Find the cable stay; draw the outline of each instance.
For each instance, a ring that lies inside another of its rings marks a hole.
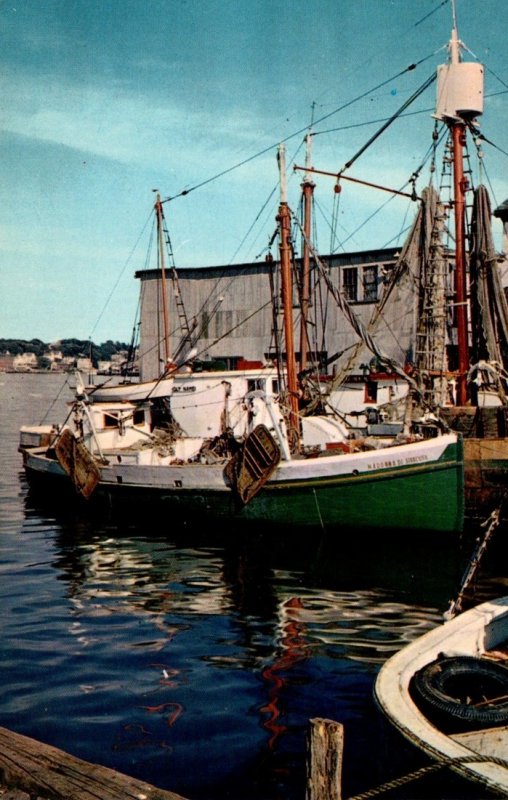
[[[241,161],[192,186],[162,200],[162,203],[170,202],[187,195],[197,190],[264,155],[280,145],[308,131],[309,125],[305,126]],[[314,121],[313,125],[316,126],[338,113],[358,102],[362,99],[404,75],[405,74],[414,70],[434,54],[432,53],[391,76],[375,86],[370,88],[364,92]],[[417,92],[416,97],[435,80],[435,76],[432,76]],[[399,113],[400,113],[407,107],[414,97],[406,102]]]

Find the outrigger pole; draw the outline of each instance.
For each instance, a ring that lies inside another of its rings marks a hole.
[[[164,333],[164,371],[166,370],[171,360],[169,341],[169,331],[168,298],[166,280],[166,276],[164,252],[163,221],[164,218],[161,198],[159,193],[157,193],[155,206],[155,210],[157,217],[157,227],[161,280],[162,304]]]
[[[292,310],[293,304],[293,292],[291,246],[290,240],[291,228],[291,214],[287,201],[286,174],[285,145],[281,144],[278,150],[278,159],[280,179],[280,202],[277,220],[279,227],[280,244],[279,244],[281,267],[281,283],[284,324],[289,414],[289,427],[299,433],[298,400],[298,385],[296,367]]]
[[[306,171],[304,175],[302,184],[303,200],[303,229],[304,237],[301,282],[301,291],[300,302],[301,312],[300,335],[300,360],[299,367],[301,374],[306,370],[308,362],[309,341],[307,328],[310,297],[310,250],[309,243],[311,239],[312,215],[312,199],[315,185],[310,176],[311,164],[311,149],[312,135],[309,131],[306,137]]]

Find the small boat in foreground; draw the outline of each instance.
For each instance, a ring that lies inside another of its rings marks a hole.
[[[386,662],[378,675],[375,686],[375,699],[383,713],[406,738],[436,761],[441,762],[468,779],[478,783],[498,797],[508,797],[508,596],[483,603],[456,616],[405,647]]]

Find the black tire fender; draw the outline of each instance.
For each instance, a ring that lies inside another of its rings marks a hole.
[[[449,733],[504,725],[508,725],[508,668],[500,663],[470,656],[459,656],[449,657],[441,656],[414,674],[410,687],[410,693],[417,706],[426,714],[430,721]]]

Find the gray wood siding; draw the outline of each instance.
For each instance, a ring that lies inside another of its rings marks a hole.
[[[240,358],[252,361],[264,361],[267,353],[273,350],[273,318],[268,265],[263,262],[259,264],[236,265],[227,267],[187,268],[178,270],[178,282],[188,321],[200,335],[197,343],[198,357],[203,360]],[[164,331],[159,273],[153,269],[135,273],[140,282],[141,311],[140,346],[140,372],[142,380],[149,380],[159,376],[164,360]],[[392,249],[339,255],[328,258],[331,279],[335,287],[341,287],[341,271],[348,267],[358,267],[360,301],[354,304],[355,312],[366,325],[376,304],[362,301],[361,275],[364,267],[375,265],[392,265],[396,251]],[[329,354],[346,349],[356,341],[355,335],[334,302],[330,297],[327,302],[325,333],[326,349]],[[181,322],[171,279],[167,278],[169,316],[169,352],[174,357],[181,340]],[[299,334],[299,310],[295,307],[295,343],[298,350]],[[278,285],[275,290],[277,295],[280,291]]]

